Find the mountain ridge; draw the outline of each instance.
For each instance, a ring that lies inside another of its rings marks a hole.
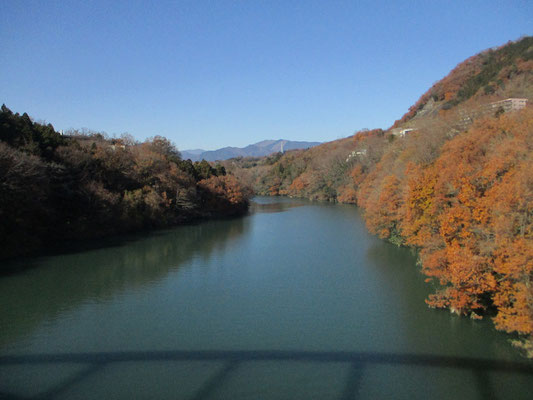
[[[203,150],[199,149],[191,150],[183,150],[181,153],[183,159],[189,159],[192,161],[199,161],[203,159],[210,161],[225,160],[238,157],[256,157],[267,156],[271,154],[288,150],[305,149],[319,145],[322,142],[292,141],[284,139],[267,139],[241,148],[230,146],[214,150]]]

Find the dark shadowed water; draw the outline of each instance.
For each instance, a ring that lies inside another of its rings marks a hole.
[[[490,321],[474,321],[427,308],[423,301],[431,289],[418,272],[415,255],[368,235],[356,207],[313,203],[281,198],[257,198],[250,215],[240,219],[213,221],[102,243],[103,247],[18,262],[32,268],[0,278],[0,399],[383,399],[527,399],[533,392],[533,364],[525,360],[509,345],[507,337],[491,328]]]

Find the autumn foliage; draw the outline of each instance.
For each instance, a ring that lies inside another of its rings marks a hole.
[[[466,133],[455,138],[445,145],[439,158],[422,172],[421,184],[411,185],[406,195],[407,206],[402,230],[406,243],[420,246],[424,272],[445,287],[430,298],[429,304],[438,307],[447,307],[461,314],[483,311],[493,306],[497,309],[496,326],[503,330],[529,334],[533,332],[533,306],[529,282],[533,269],[533,178],[531,174],[533,163],[533,110],[527,109],[520,113],[480,121]]]
[[[407,163],[402,170],[391,167],[400,165],[401,151],[391,162],[386,154],[360,186],[358,192],[358,204],[365,209],[365,216],[369,229],[381,237],[418,248],[422,264],[422,270],[436,285],[436,291],[427,301],[430,306],[449,309],[456,313],[478,318],[487,313],[492,314],[496,329],[528,336],[533,332],[533,107],[521,111],[502,115],[498,118],[489,117],[476,122],[468,131],[453,138],[442,147],[439,157],[429,164]]]
[[[364,217],[371,232],[398,245],[412,246],[418,250],[423,272],[436,290],[426,301],[432,307],[449,309],[455,313],[477,319],[490,314],[497,329],[529,338],[533,333],[533,128],[533,106],[522,110],[478,119],[466,132],[450,134],[444,128],[428,126],[404,138],[391,140],[389,135],[355,135],[350,149],[346,140],[280,157],[270,166],[257,171],[256,182],[268,182],[266,186],[276,186],[276,193],[315,199],[333,199],[340,202],[355,203],[364,210]],[[345,154],[357,154],[353,157],[335,157],[335,149],[342,145]],[[344,171],[339,165],[344,162]]]
[[[524,335],[533,334],[533,289],[531,282],[533,269],[533,108],[527,108],[519,112],[504,114],[498,118],[490,117],[478,121],[467,131],[446,142],[435,161],[428,163],[402,163],[402,156],[410,147],[404,143],[402,151],[393,145],[358,187],[358,203],[364,210],[368,227],[372,232],[399,244],[414,246],[419,249],[423,273],[435,282],[437,290],[428,300],[429,306],[450,308],[453,312],[478,318],[487,312],[494,313],[495,326],[499,329]]]
[[[204,202],[209,209],[219,211],[227,215],[243,213],[247,208],[248,199],[251,194],[249,190],[241,185],[234,176],[227,176],[211,176],[210,178],[202,180],[198,183],[200,188],[204,190],[207,194],[205,197]]]
[[[73,131],[63,137],[50,126],[34,123],[27,114],[15,114],[3,105],[0,114],[0,254],[0,258],[26,254],[39,249],[52,247],[69,241],[173,225],[198,218],[233,215],[244,212],[248,205],[248,191],[219,165],[212,165],[206,161],[193,163],[189,160],[182,160],[178,151],[167,139],[157,136],[140,143],[127,136],[110,139],[99,133]]]
[[[461,63],[446,77],[434,85],[390,130],[361,131],[349,138],[327,143],[308,150],[278,156],[270,163],[257,162],[255,168],[245,169],[258,193],[286,195],[358,204],[363,210],[366,223],[371,232],[398,245],[410,246],[418,250],[423,272],[434,287],[434,292],[427,300],[428,306],[448,309],[455,313],[477,319],[488,315],[492,318],[497,329],[514,334],[525,340],[525,348],[533,348],[533,109],[533,38],[527,37],[501,47],[483,52]],[[529,98],[529,106],[519,111],[480,112],[487,103],[504,99],[510,97]],[[403,137],[397,133],[406,128],[416,128]]]

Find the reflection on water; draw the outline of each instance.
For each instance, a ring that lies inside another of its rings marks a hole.
[[[491,329],[489,321],[474,321],[427,308],[424,301],[431,288],[422,281],[413,254],[369,235],[355,207],[282,198],[256,198],[250,214],[239,219],[206,222],[153,233],[145,237],[129,237],[104,243],[107,247],[30,260],[36,267],[0,279],[0,398],[76,398],[263,399],[434,398],[445,399],[472,398],[527,398],[533,391],[532,364],[524,360],[508,345],[506,336]]]
[[[246,233],[250,221],[246,217],[221,221],[208,221],[199,224],[179,227],[175,229],[155,232],[144,238],[135,236],[122,238],[122,240],[112,239],[117,245],[84,252],[61,255],[25,261],[38,264],[35,268],[28,269],[16,274],[0,279],[0,303],[2,307],[0,314],[0,346],[15,338],[26,335],[42,320],[52,320],[57,316],[87,301],[104,302],[126,289],[140,288],[163,279],[170,271],[178,269],[182,264],[194,257],[207,259],[214,252],[223,252],[228,243]]]
[[[293,208],[305,206],[309,205],[309,201],[279,197],[267,197],[269,198],[261,197],[257,197],[253,199],[250,205],[250,213],[277,213],[287,211]]]

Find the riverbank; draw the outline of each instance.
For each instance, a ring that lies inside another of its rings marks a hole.
[[[49,248],[55,248],[63,243],[173,226],[192,220],[243,214],[247,210],[249,193],[233,176],[227,175],[223,167],[205,162],[192,163],[188,160],[182,160],[178,151],[171,142],[161,137],[153,137],[140,144],[127,136],[110,139],[99,133],[71,132],[67,135],[60,135],[52,126],[35,123],[25,114],[19,115],[2,106],[0,117],[0,259],[26,255]]]
[[[482,398],[489,394],[499,399],[525,399],[533,390],[531,362],[522,358],[508,343],[506,335],[491,328],[491,321],[470,319],[427,308],[423,299],[431,292],[415,265],[416,257],[407,249],[395,246],[369,234],[358,210],[355,206],[276,197],[258,198],[249,215],[239,218],[206,221],[127,238],[117,243],[78,252],[34,259],[32,270],[0,278],[0,303],[11,305],[0,310],[0,392],[26,398],[62,387],[63,398],[131,398],[147,392],[147,397],[189,399],[209,386],[213,398],[250,399],[304,398],[339,399],[344,392],[355,393],[362,399],[391,398]]]

